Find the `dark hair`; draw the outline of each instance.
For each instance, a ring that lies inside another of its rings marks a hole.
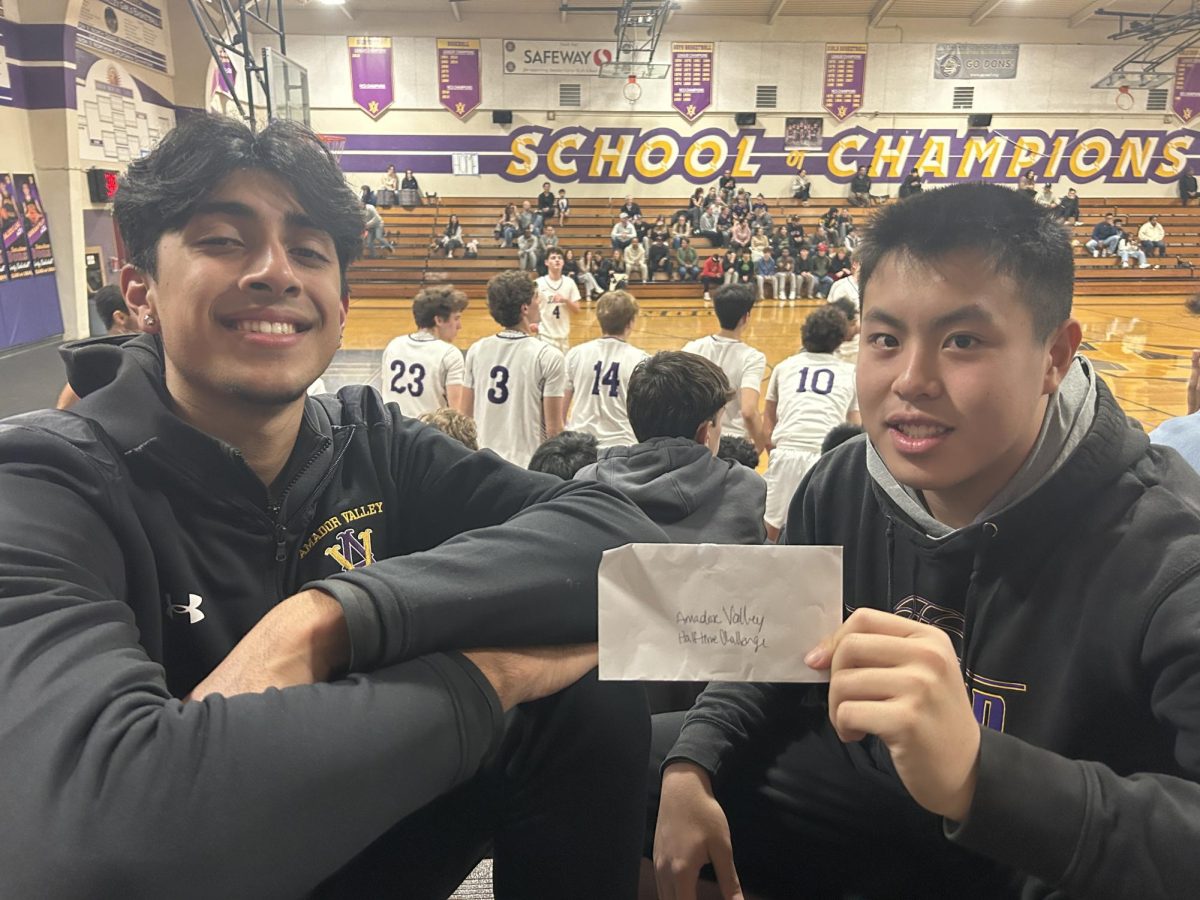
[[[847,297],[842,297],[828,302],[829,306],[842,312],[846,319],[848,324],[856,320],[860,314],[857,306],[854,301]]]
[[[521,321],[521,308],[533,302],[535,287],[533,282],[523,270],[508,270],[499,273],[490,279],[487,286],[487,295],[489,312],[497,323],[507,328],[515,327]]]
[[[848,321],[842,310],[827,304],[809,313],[802,326],[802,345],[806,351],[814,353],[831,353],[839,347],[844,340],[848,327]]]
[[[863,433],[863,427],[844,423],[832,427],[823,440],[821,447],[821,454],[829,452],[842,444]]]
[[[596,317],[604,335],[622,335],[639,313],[639,306],[632,294],[623,290],[605,292],[598,300],[596,308]]]
[[[528,465],[529,470],[554,475],[564,480],[572,479],[580,469],[597,461],[598,453],[598,442],[596,437],[587,433],[568,430],[546,440],[535,450]]]
[[[753,443],[744,437],[727,435],[723,435],[720,439],[717,455],[720,459],[733,461],[752,469],[757,469],[761,458]]]
[[[994,274],[1010,278],[1032,315],[1035,336],[1042,341],[1071,314],[1075,262],[1067,230],[1027,194],[990,184],[964,183],[923,192],[900,204],[887,205],[870,223],[858,253],[861,262],[860,289],[864,307],[867,301],[869,284],[875,270],[887,255],[896,253],[921,261],[931,261],[960,250],[979,250],[987,256]]]
[[[729,330],[735,329],[744,316],[748,314],[755,304],[756,300],[756,293],[754,288],[745,284],[731,284],[723,286],[713,293],[713,305],[716,316],[722,328]]]
[[[565,255],[563,250],[556,246],[553,246],[546,251],[544,260],[547,260],[551,257],[557,255],[565,260]]]
[[[106,329],[111,329],[114,324],[114,313],[119,312],[129,313],[123,296],[120,290],[116,285],[111,284],[100,287],[91,297],[97,311]]]
[[[469,302],[465,293],[449,285],[423,288],[414,299],[412,309],[414,320],[419,328],[430,328],[436,326],[438,317],[448,320],[456,313],[460,313],[467,308]]]
[[[1185,301],[1185,307],[1191,314],[1200,315],[1200,294],[1194,294]]]
[[[714,363],[701,356],[681,351],[660,351],[637,366],[629,379],[627,398],[628,419],[638,441],[643,442],[655,437],[673,437],[694,438],[697,430],[704,422],[714,420],[734,395],[724,371]]]
[[[242,122],[219,115],[195,115],[182,120],[147,156],[131,163],[119,180],[113,211],[131,263],[152,277],[156,275],[158,242],[163,235],[183,229],[196,210],[227,177],[238,170],[262,171],[279,179],[290,189],[300,207],[333,241],[342,275],[342,291],[348,290],[345,275],[350,264],[362,254],[363,208],[325,144],[310,129],[289,120],[275,120],[256,135]]]

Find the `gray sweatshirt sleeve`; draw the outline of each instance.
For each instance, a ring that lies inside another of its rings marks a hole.
[[[457,654],[432,655],[340,682],[182,704],[168,694],[162,667],[145,653],[126,596],[139,586],[127,583],[122,525],[108,490],[112,474],[65,442],[0,425],[0,698],[0,895],[7,897],[295,897],[311,890],[393,824],[473,774],[503,726],[497,698],[475,667]]]
[[[1007,735],[983,728],[976,793],[965,823],[946,823],[945,832],[951,841],[1004,863],[1076,898],[1193,897],[1200,882],[1200,722],[1200,579],[1194,575],[1158,607],[1143,640],[1142,665],[1147,676],[1154,715],[1175,732],[1173,748],[1178,770],[1177,774],[1137,773],[1123,776],[1099,762],[1071,759]]]
[[[471,452],[432,429],[409,421],[396,423],[397,445],[392,474],[399,494],[392,507],[411,512],[399,526],[413,529],[404,540],[415,552],[378,561],[372,566],[338,574],[306,585],[329,592],[343,605],[351,636],[353,670],[362,671],[442,650],[492,646],[524,646],[588,642],[596,640],[597,569],[604,550],[633,542],[663,542],[667,538],[635,505],[613,489],[591,482],[568,481],[518,468],[487,451]]]

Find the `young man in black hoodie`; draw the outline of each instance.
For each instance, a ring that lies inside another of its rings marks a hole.
[[[348,308],[345,270],[361,252],[362,210],[318,137],[294,123],[275,122],[256,135],[231,119],[187,119],[123,177],[114,209],[131,262],[120,275],[123,294],[145,334],[78,344],[67,350],[71,384],[83,398],[72,411],[34,413],[0,422],[0,798],[0,896],[448,896],[491,844],[498,895],[614,897],[634,891],[644,800],[646,735],[644,697],[581,676],[591,665],[588,649],[553,646],[594,642],[596,565],[605,548],[662,536],[633,505],[607,488],[525,472],[408,418],[366,386],[308,399],[304,390],[334,357]],[[472,648],[542,645],[536,653]],[[600,829],[613,837],[598,847],[590,838]]]
[[[683,721],[655,721],[656,757],[665,761],[654,853],[660,897],[694,897],[699,867],[711,860],[724,897],[741,897],[740,881],[764,896],[965,897],[1185,897],[1200,882],[1200,481],[1181,459],[1129,426],[1111,392],[1077,351],[1082,330],[1070,316],[1073,270],[1069,235],[1030,199],[998,186],[961,185],[914,196],[877,216],[862,250],[863,336],[856,379],[865,435],[822,457],[800,486],[788,515],[788,543],[844,546],[845,624],[806,655],[807,665],[831,673],[829,686],[726,684],[709,686]]]

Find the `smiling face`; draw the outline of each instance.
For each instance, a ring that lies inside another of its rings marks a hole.
[[[903,484],[922,491],[931,513],[954,527],[969,523],[1019,470],[1039,434],[1049,394],[1055,391],[1069,367],[1080,338],[1078,323],[1068,319],[1045,340],[1036,338],[1031,312],[1010,278],[995,275],[986,258],[973,251],[956,251],[934,261],[918,261],[893,253],[884,257],[872,275],[864,302],[857,380],[864,429],[892,474]]]
[[[221,181],[180,230],[167,232],[158,240],[156,274],[151,277],[129,266],[122,275],[123,289],[130,306],[154,317],[152,331],[161,334],[166,358],[166,380],[169,391],[181,403],[212,408],[231,403],[281,407],[302,400],[307,387],[324,371],[337,349],[347,309],[335,247],[331,236],[306,214],[284,182],[262,171],[238,170]]]

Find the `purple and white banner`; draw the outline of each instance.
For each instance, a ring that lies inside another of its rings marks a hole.
[[[438,88],[440,104],[460,119],[466,118],[481,102],[481,42],[477,39],[437,39]]]
[[[3,245],[4,255],[7,261],[8,277],[14,279],[27,277],[33,274],[29,248],[24,227],[25,215],[12,175],[0,173],[0,237],[0,241]]]
[[[694,121],[711,105],[713,96],[713,68],[715,43],[673,42],[671,72],[672,107],[689,121]]]
[[[841,122],[862,107],[865,84],[865,73],[868,48],[866,44],[827,44],[825,50],[824,81],[822,95],[824,109]]]
[[[53,272],[55,267],[47,219],[34,176],[30,174],[15,174],[13,187],[22,219],[22,223],[32,256],[32,266],[33,274],[41,274]]]
[[[392,51],[392,37],[347,36],[353,99],[354,103],[373,119],[379,119],[394,102],[394,92]]]
[[[1174,113],[1182,122],[1187,123],[1200,114],[1200,52],[1181,53],[1177,59],[1173,89],[1172,108]]]
[[[162,4],[139,0],[82,0],[79,7],[79,20],[76,38],[78,46],[86,48],[103,57],[112,57],[140,65],[165,74],[173,74],[170,43]]]

